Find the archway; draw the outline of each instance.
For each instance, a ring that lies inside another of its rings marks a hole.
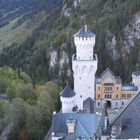
[[[107,108],[111,108],[111,101],[107,100],[106,102],[107,104],[106,103]]]

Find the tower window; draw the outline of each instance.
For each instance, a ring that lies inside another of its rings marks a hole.
[[[98,106],[100,106],[100,103],[98,101]]]
[[[122,102],[122,105],[124,105],[124,102]]]
[[[80,98],[82,98],[82,95],[80,95]]]
[[[100,95],[98,95],[98,98],[100,98]]]

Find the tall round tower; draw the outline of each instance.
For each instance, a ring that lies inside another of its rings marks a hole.
[[[62,105],[62,113],[72,113],[72,110],[75,105],[75,92],[68,86],[70,85],[66,85],[66,86],[62,92],[60,94],[60,98]]]
[[[74,90],[76,93],[76,105],[77,105],[79,110],[83,110],[83,101],[90,97],[91,98],[94,100],[95,95],[95,75],[97,68],[97,56],[93,51],[95,44],[95,34],[90,31],[87,25],[84,25],[80,30],[79,32],[74,35],[74,41],[76,48],[76,54],[73,55],[72,66],[74,74]]]

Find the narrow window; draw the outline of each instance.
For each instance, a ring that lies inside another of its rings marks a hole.
[[[122,102],[122,105],[124,105],[124,102]]]

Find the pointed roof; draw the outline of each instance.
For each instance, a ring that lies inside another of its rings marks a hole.
[[[70,88],[68,84],[67,84],[63,90],[60,94],[61,97],[66,97],[67,98],[75,96],[76,93]]]
[[[114,77],[115,76],[112,71],[108,68],[106,68],[105,71],[102,72],[101,77],[102,77],[108,72]]]
[[[140,93],[138,93],[131,98],[131,99],[126,105],[117,115],[111,122],[111,126],[117,126],[117,128],[121,127],[121,132],[119,134],[119,138],[123,139],[134,138],[139,138],[140,134],[140,122],[139,124],[140,120]]]
[[[85,25],[73,36],[80,37],[94,37],[96,35],[92,32],[91,32],[87,25]]]
[[[122,83],[122,81],[120,77],[121,76],[115,76],[112,71],[108,68],[107,67],[103,73],[102,73],[100,77],[101,77],[101,80],[104,79],[109,75],[111,75],[114,80],[115,81],[117,81],[115,82],[119,84]]]

